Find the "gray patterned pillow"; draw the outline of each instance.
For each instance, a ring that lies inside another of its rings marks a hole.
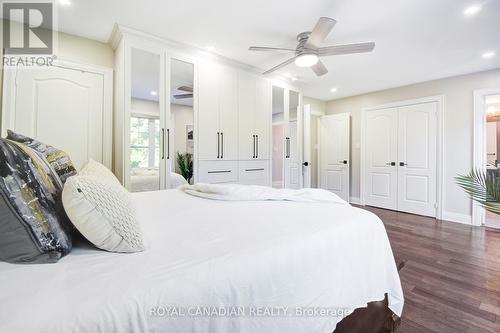
[[[55,171],[59,178],[62,184],[64,184],[67,178],[77,174],[77,171],[68,155],[63,151],[34,139],[14,132],[10,130],[7,130],[7,139],[18,142],[24,144],[40,153],[44,155],[47,160]]]
[[[44,263],[55,262],[71,250],[70,224],[63,209],[60,198],[62,188],[58,177],[45,157],[25,145],[5,139],[0,139],[0,260],[15,263]]]

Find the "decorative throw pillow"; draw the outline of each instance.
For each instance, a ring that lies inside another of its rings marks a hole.
[[[101,179],[95,176],[88,176],[77,175],[67,179],[62,195],[63,205],[71,221],[84,237],[98,248],[113,252],[134,252],[143,251],[145,247],[141,230],[135,214],[135,210],[128,191],[119,184],[115,184],[106,179]]]
[[[79,173],[79,175],[84,176],[92,176],[100,178],[102,180],[106,180],[111,182],[117,185],[121,185],[119,181],[113,173],[106,167],[100,163],[90,158],[90,161],[83,167]]]
[[[50,263],[55,262],[70,251],[72,246],[69,228],[70,224],[64,212],[60,198],[61,190],[59,178],[43,155],[37,153],[28,146],[5,139],[0,139],[0,260],[15,263]]]
[[[18,142],[24,144],[40,153],[44,155],[55,171],[59,177],[62,184],[64,184],[67,178],[77,174],[77,171],[68,155],[63,151],[51,146],[31,138],[14,132],[10,130],[7,130],[7,139]]]

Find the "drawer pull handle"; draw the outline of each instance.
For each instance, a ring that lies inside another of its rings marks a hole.
[[[248,172],[251,171],[263,171],[266,169],[262,168],[255,168],[251,169],[246,169],[244,170]]]
[[[206,173],[211,174],[225,173],[229,173],[232,171],[230,170],[221,170],[217,171],[209,171]]]

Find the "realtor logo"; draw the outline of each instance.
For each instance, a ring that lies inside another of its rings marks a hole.
[[[5,55],[52,55],[54,43],[53,38],[54,23],[53,2],[2,2],[3,30],[3,45]]]

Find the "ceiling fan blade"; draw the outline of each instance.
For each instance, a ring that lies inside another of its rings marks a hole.
[[[316,64],[311,67],[311,68],[315,73],[318,76],[322,76],[328,73],[328,71],[327,69],[321,60],[319,60]]]
[[[277,70],[293,62],[295,62],[294,61],[296,57],[293,57],[280,64],[264,72],[263,75],[268,74]]]
[[[336,24],[336,20],[326,17],[321,17],[318,21],[316,25],[310,34],[308,39],[304,46],[306,48],[310,49],[314,49],[318,48],[328,35]]]
[[[174,98],[179,99],[183,99],[192,98],[193,96],[193,94],[181,94],[177,95],[174,95]]]
[[[188,86],[181,86],[178,88],[176,89],[182,91],[191,92],[191,93],[193,92],[193,88]]]
[[[318,51],[318,56],[326,56],[337,55],[357,53],[371,52],[375,46],[375,42],[367,42],[365,43],[360,43],[341,45],[332,46],[319,48]]]
[[[252,46],[248,48],[251,51],[281,51],[292,52],[296,52],[296,50],[295,49],[285,48],[267,47]]]

